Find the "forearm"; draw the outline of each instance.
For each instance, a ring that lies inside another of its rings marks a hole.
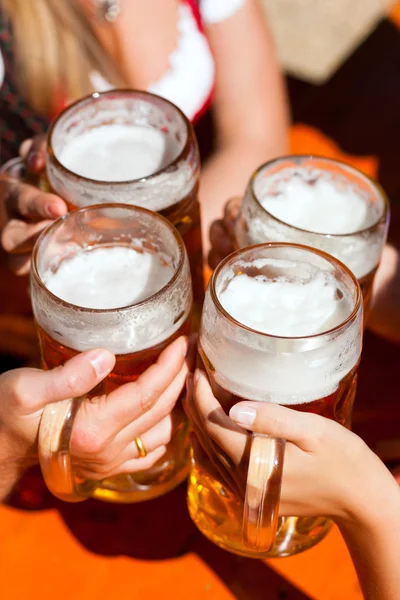
[[[340,522],[338,524],[351,554],[364,595],[366,600],[399,600],[400,593],[400,491],[394,479],[388,480],[380,488],[378,495],[379,501],[370,496],[368,500],[369,508],[366,512],[360,508],[360,515],[355,515],[353,519]],[[378,488],[380,483],[378,479],[376,483]]]
[[[223,145],[203,167],[200,188],[200,198],[202,210],[203,240],[206,251],[208,247],[208,233],[210,225],[213,221],[222,217],[225,204],[230,197],[243,195],[251,174],[264,162],[287,152],[287,140],[283,135],[273,147],[261,141],[242,140],[232,141]]]

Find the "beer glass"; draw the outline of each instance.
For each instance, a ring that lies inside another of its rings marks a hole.
[[[360,287],[355,277],[344,265],[326,253],[300,245],[279,243],[252,246],[235,252],[225,259],[214,272],[206,292],[200,332],[199,351],[214,393],[226,414],[237,401],[246,400],[278,403],[298,410],[316,413],[350,427],[352,407],[356,390],[357,368],[361,352],[363,307]],[[218,458],[201,454],[194,449],[188,493],[188,504],[191,517],[202,533],[223,549],[248,557],[260,558],[291,555],[311,547],[324,537],[330,528],[330,520],[324,517],[278,516],[281,475],[284,457],[285,441],[253,433],[251,448],[247,453],[248,464],[247,483],[235,485],[241,478],[243,465],[216,469]]]
[[[102,93],[95,93],[78,101],[64,110],[51,126],[48,137],[46,171],[49,184],[52,190],[66,200],[71,209],[97,204],[114,202],[143,207],[160,213],[173,223],[181,235],[187,248],[192,276],[194,295],[194,310],[199,322],[204,296],[202,245],[198,194],[200,163],[197,142],[192,125],[181,111],[167,100],[147,92],[127,90],[114,90]]]
[[[369,178],[354,168],[338,161],[320,157],[306,156],[289,156],[276,159],[260,167],[251,178],[244,197],[236,226],[235,237],[238,248],[265,242],[285,242],[302,244],[322,250],[339,259],[352,271],[359,280],[363,294],[366,316],[369,306],[374,278],[386,240],[389,222],[389,203],[382,189]]]
[[[106,394],[124,383],[136,380],[158,357],[164,348],[180,335],[190,333],[192,294],[190,271],[187,255],[181,236],[165,217],[139,207],[114,204],[103,204],[74,211],[59,219],[42,233],[34,248],[31,273],[31,294],[44,368],[50,369],[62,364],[78,352],[99,347],[108,349],[116,355],[116,364],[109,376],[92,391],[92,395]],[[81,399],[72,399],[46,407],[42,418],[39,437],[41,468],[48,487],[57,496],[65,500],[75,501],[91,495],[104,500],[119,502],[136,502],[156,497],[167,492],[186,478],[188,470],[188,456],[187,423],[179,403],[175,409],[178,426],[164,456],[151,468],[143,472],[113,477],[100,482],[78,481],[73,472],[69,450],[70,435],[75,414]]]

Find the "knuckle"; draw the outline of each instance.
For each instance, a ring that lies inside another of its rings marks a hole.
[[[91,427],[74,427],[71,438],[71,449],[73,453],[79,456],[87,456],[92,457],[96,456],[100,462],[103,460],[103,454],[108,442],[101,435],[97,428],[92,425]]]
[[[71,397],[75,397],[81,395],[83,387],[85,382],[83,377],[77,372],[63,372],[64,378],[65,388],[68,393]],[[60,368],[63,369],[63,367]]]
[[[326,422],[325,419],[315,414],[310,414],[310,429],[313,433],[313,437],[314,443],[317,446],[324,444],[327,438],[329,426],[331,423],[330,421]]]
[[[103,461],[105,462],[100,462],[95,465],[92,465],[92,469],[99,479],[103,479],[110,475],[112,475],[117,469],[113,464],[111,461]]]
[[[148,392],[142,391],[140,395],[140,406],[143,413],[147,412],[153,407],[157,400],[157,396],[152,392]]]
[[[32,393],[27,390],[22,377],[18,374],[12,378],[9,382],[9,397],[14,408],[24,413],[28,414],[35,411],[37,407],[37,401]]]
[[[269,423],[271,423],[271,428],[274,433],[279,434],[284,428],[284,422],[281,416],[276,414],[275,414],[268,418]]]

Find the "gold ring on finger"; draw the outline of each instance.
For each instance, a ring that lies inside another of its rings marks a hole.
[[[139,456],[143,458],[147,456],[147,452],[142,441],[140,437],[136,437],[135,440],[136,445],[138,450]]]

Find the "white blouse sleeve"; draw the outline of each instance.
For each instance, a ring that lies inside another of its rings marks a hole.
[[[211,24],[220,22],[225,20],[234,14],[245,4],[246,0],[200,0],[200,11],[205,24]]]

